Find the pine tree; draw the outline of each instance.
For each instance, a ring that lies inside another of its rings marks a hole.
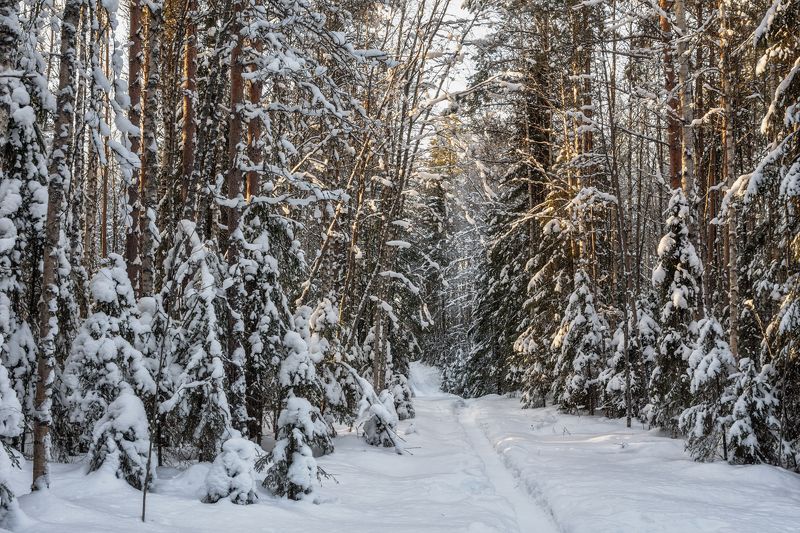
[[[690,209],[682,190],[674,189],[667,210],[666,233],[661,240],[658,247],[659,262],[653,272],[652,281],[657,292],[660,309],[659,324],[661,329],[653,369],[650,378],[650,404],[648,408],[648,417],[651,423],[662,427],[674,435],[678,429],[678,418],[690,401],[690,377],[687,371],[692,339],[696,332],[695,316],[698,303],[699,278],[702,273],[702,266],[689,237]]]

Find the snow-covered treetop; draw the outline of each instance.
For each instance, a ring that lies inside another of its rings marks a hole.
[[[107,311],[133,308],[136,304],[134,292],[129,279],[124,258],[118,254],[110,254],[108,258],[108,264],[100,269],[90,282],[90,292],[93,299],[100,308]]]

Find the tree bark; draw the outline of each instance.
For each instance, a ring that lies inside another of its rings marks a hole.
[[[733,184],[734,177],[735,141],[733,137],[733,114],[731,102],[732,97],[730,56],[731,48],[731,33],[729,13],[726,0],[720,0],[719,5],[720,27],[720,74],[722,89],[720,98],[723,111],[723,125],[721,139],[723,159],[722,171],[724,181],[729,189]],[[739,306],[738,275],[736,267],[737,259],[736,226],[736,217],[735,206],[731,202],[728,215],[728,227],[724,252],[726,266],[728,271],[729,327],[729,343],[732,354],[738,359],[738,338]]]
[[[39,304],[39,322],[40,342],[37,366],[37,384],[35,393],[34,426],[33,481],[32,490],[40,490],[49,486],[49,435],[51,423],[51,402],[55,346],[55,341],[58,334],[57,305],[59,276],[58,265],[61,243],[60,239],[64,209],[64,195],[69,186],[71,175],[67,160],[72,152],[75,113],[76,89],[76,61],[77,29],[79,24],[81,5],[80,0],[67,0],[64,8],[61,29],[59,78],[52,150],[48,167],[49,178],[42,283],[43,290]]]
[[[140,265],[139,296],[147,296],[152,294],[154,287],[154,263],[155,249],[159,236],[155,228],[157,203],[157,183],[159,170],[158,157],[158,140],[156,128],[156,118],[159,105],[160,85],[160,76],[162,12],[161,4],[155,2],[148,3],[147,46],[145,67],[146,87],[143,104],[142,119],[142,139],[144,140],[140,186],[139,241]]]
[[[189,189],[192,185],[192,175],[194,168],[194,160],[196,128],[194,101],[197,88],[196,84],[197,66],[197,45],[196,4],[194,0],[189,0],[187,9],[186,22],[186,33],[183,58],[183,86],[182,109],[182,127],[181,136],[182,142],[181,165],[181,198],[184,203],[189,199]]]
[[[142,103],[142,75],[144,55],[144,45],[142,21],[143,15],[143,8],[141,0],[131,0],[129,7],[130,12],[129,33],[130,48],[129,53],[129,94],[131,105],[128,111],[128,116],[131,123],[140,130],[130,136],[130,151],[137,155],[141,155]],[[139,185],[141,169],[133,169],[127,189],[127,207],[125,253],[127,272],[135,290],[138,286],[140,257],[139,256],[139,222],[140,214]]]
[[[234,1],[233,6],[234,22],[232,26],[233,38],[235,42],[230,59],[230,107],[228,149],[228,166],[227,181],[229,205],[227,209],[227,258],[229,271],[235,280],[238,268],[241,236],[239,230],[243,173],[241,169],[241,158],[243,135],[243,123],[244,87],[242,53],[243,46],[242,27],[243,6],[241,1]],[[227,291],[230,316],[230,333],[228,339],[228,355],[230,363],[230,378],[232,385],[230,395],[232,422],[233,427],[246,435],[248,430],[248,423],[244,369],[244,356],[242,342],[241,303],[240,285],[234,282]]]
[[[665,80],[664,88],[668,96],[667,105],[667,123],[668,143],[669,175],[671,189],[681,188],[681,149],[680,138],[681,126],[678,116],[678,100],[675,92],[676,86],[675,73],[672,55],[672,48],[673,35],[671,22],[667,16],[672,5],[672,0],[659,0],[659,5],[664,14],[659,16],[659,22],[663,37],[663,57]]]
[[[687,27],[684,0],[675,0],[676,25],[680,31],[677,47],[679,66],[679,78],[681,102],[683,149],[681,155],[681,174],[682,186],[692,209],[695,205],[694,190],[695,186],[694,157],[694,128],[692,124],[694,119],[693,112],[693,85],[689,78],[690,70],[690,60],[691,56],[687,48],[686,41],[688,31]]]

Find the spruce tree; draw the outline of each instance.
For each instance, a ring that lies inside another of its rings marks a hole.
[[[150,462],[150,473],[147,472],[150,443],[149,424],[143,401],[128,388],[123,388],[117,396],[106,408],[102,417],[98,420],[93,429],[92,440],[88,455],[88,472],[102,470],[107,471],[124,480],[136,489],[143,489],[155,479],[155,462]]]
[[[194,223],[183,219],[178,225],[172,250],[168,254],[165,270],[174,272],[174,277],[162,291],[164,298],[174,298],[176,302],[173,319],[165,333],[173,339],[165,366],[165,376],[159,378],[167,389],[164,400],[160,404],[160,413],[164,413],[174,444],[188,445],[196,449],[201,460],[211,460],[221,449],[223,442],[232,435],[231,419],[225,383],[226,379],[223,348],[226,339],[222,319],[226,308],[222,296],[225,271],[214,242],[201,240]]]
[[[123,258],[115,253],[108,258],[108,265],[100,269],[90,282],[93,312],[82,324],[73,342],[70,355],[66,361],[62,378],[67,388],[66,404],[71,422],[78,425],[85,440],[93,435],[95,423],[104,415],[123,390],[129,390],[144,397],[155,394],[155,384],[142,353],[133,346],[137,310],[136,303]]]
[[[264,433],[263,426],[264,417],[272,413],[275,422],[280,411],[282,398],[279,377],[280,366],[286,351],[283,339],[292,326],[292,314],[289,307],[289,294],[283,283],[301,270],[303,264],[301,252],[293,235],[293,228],[286,220],[272,214],[269,204],[255,199],[243,215],[242,240],[238,270],[244,291],[242,306],[242,318],[247,336],[245,340],[246,354],[245,374],[250,420],[250,436],[258,441]]]
[[[0,450],[0,527],[7,528],[13,528],[16,524],[20,512],[16,498],[10,487],[11,469],[20,467],[20,461],[25,459],[6,443],[2,441],[0,445],[4,449]],[[19,436],[22,431],[22,412],[20,404],[12,387],[5,367],[0,365],[0,437],[7,439]]]
[[[282,407],[278,421],[277,441],[273,450],[261,465],[269,464],[264,483],[274,494],[296,500],[301,499],[313,492],[323,472],[317,465],[314,455],[315,448],[322,453],[329,453],[333,448],[329,429],[316,404],[319,394],[319,388],[314,357],[302,335],[307,331],[311,308],[302,306],[294,316],[296,330],[288,331],[283,340],[286,354],[280,365],[279,382],[282,389]]]
[[[666,233],[662,238],[658,247],[659,262],[653,271],[652,280],[658,296],[660,334],[649,384],[650,400],[648,407],[648,418],[653,425],[660,426],[674,435],[678,433],[678,417],[690,404],[690,376],[688,372],[688,364],[693,339],[697,329],[694,320],[697,310],[699,291],[699,279],[702,272],[702,265],[689,236],[690,208],[682,190],[674,189],[667,210]]]
[[[593,295],[588,275],[585,270],[579,269],[575,274],[573,291],[570,295],[561,323],[553,339],[552,346],[556,359],[554,370],[553,390],[556,401],[566,410],[586,409],[592,415],[598,405],[599,396],[598,375],[605,362],[608,327],[605,321],[595,308]]]
[[[111,253],[107,265],[99,270],[90,283],[93,313],[85,320],[73,342],[70,355],[66,362],[62,378],[67,388],[66,406],[69,411],[69,420],[77,426],[77,432],[89,446],[89,472],[102,469],[110,471],[140,490],[145,485],[147,456],[149,449],[149,423],[141,397],[149,398],[156,393],[156,386],[143,355],[133,345],[137,324],[135,299],[123,258]]]
[[[736,370],[735,360],[728,344],[725,340],[725,332],[717,320],[712,316],[707,316],[698,322],[698,333],[689,360],[691,404],[680,416],[679,427],[687,437],[687,448],[696,460],[713,460],[718,457],[728,458],[726,435],[730,423],[731,403],[732,397],[729,391],[731,376]]]
[[[779,458],[780,428],[780,414],[779,401],[774,392],[775,371],[771,364],[764,365],[760,368],[752,358],[742,358],[739,362],[738,371],[731,376],[730,399],[732,403],[731,422],[727,432],[727,439],[730,448],[729,461],[734,464],[752,464],[763,463],[776,464]]]
[[[34,396],[38,350],[35,337],[36,308],[41,292],[40,279],[45,216],[47,208],[47,182],[48,176],[46,148],[36,115],[54,111],[55,101],[49,91],[44,71],[45,62],[38,44],[39,31],[50,16],[24,3],[0,1],[0,336],[0,363],[9,371],[7,376],[20,403],[26,420],[34,414]]]

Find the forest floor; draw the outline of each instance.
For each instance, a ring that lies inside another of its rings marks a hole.
[[[749,532],[796,531],[800,520],[800,476],[769,466],[734,467],[724,463],[696,464],[684,453],[682,442],[639,427],[626,429],[623,421],[565,415],[551,408],[521,411],[517,399],[493,396],[468,401],[440,391],[437,370],[414,363],[411,374],[417,417],[400,424],[399,434],[407,441],[408,455],[367,446],[356,433],[341,432],[334,454],[320,459],[320,465],[338,479],[324,481],[315,503],[280,500],[263,493],[259,503],[240,507],[225,501],[213,505],[200,503],[208,464],[196,464],[184,470],[161,469],[154,493],[148,497],[147,524],[139,522],[141,493],[102,473],[85,476],[83,464],[53,464],[51,490],[19,497],[27,517],[17,530],[28,533],[163,532],[409,532],[528,533],[646,531],[724,531]],[[16,476],[13,487],[18,495],[27,492],[30,476],[29,465]]]

